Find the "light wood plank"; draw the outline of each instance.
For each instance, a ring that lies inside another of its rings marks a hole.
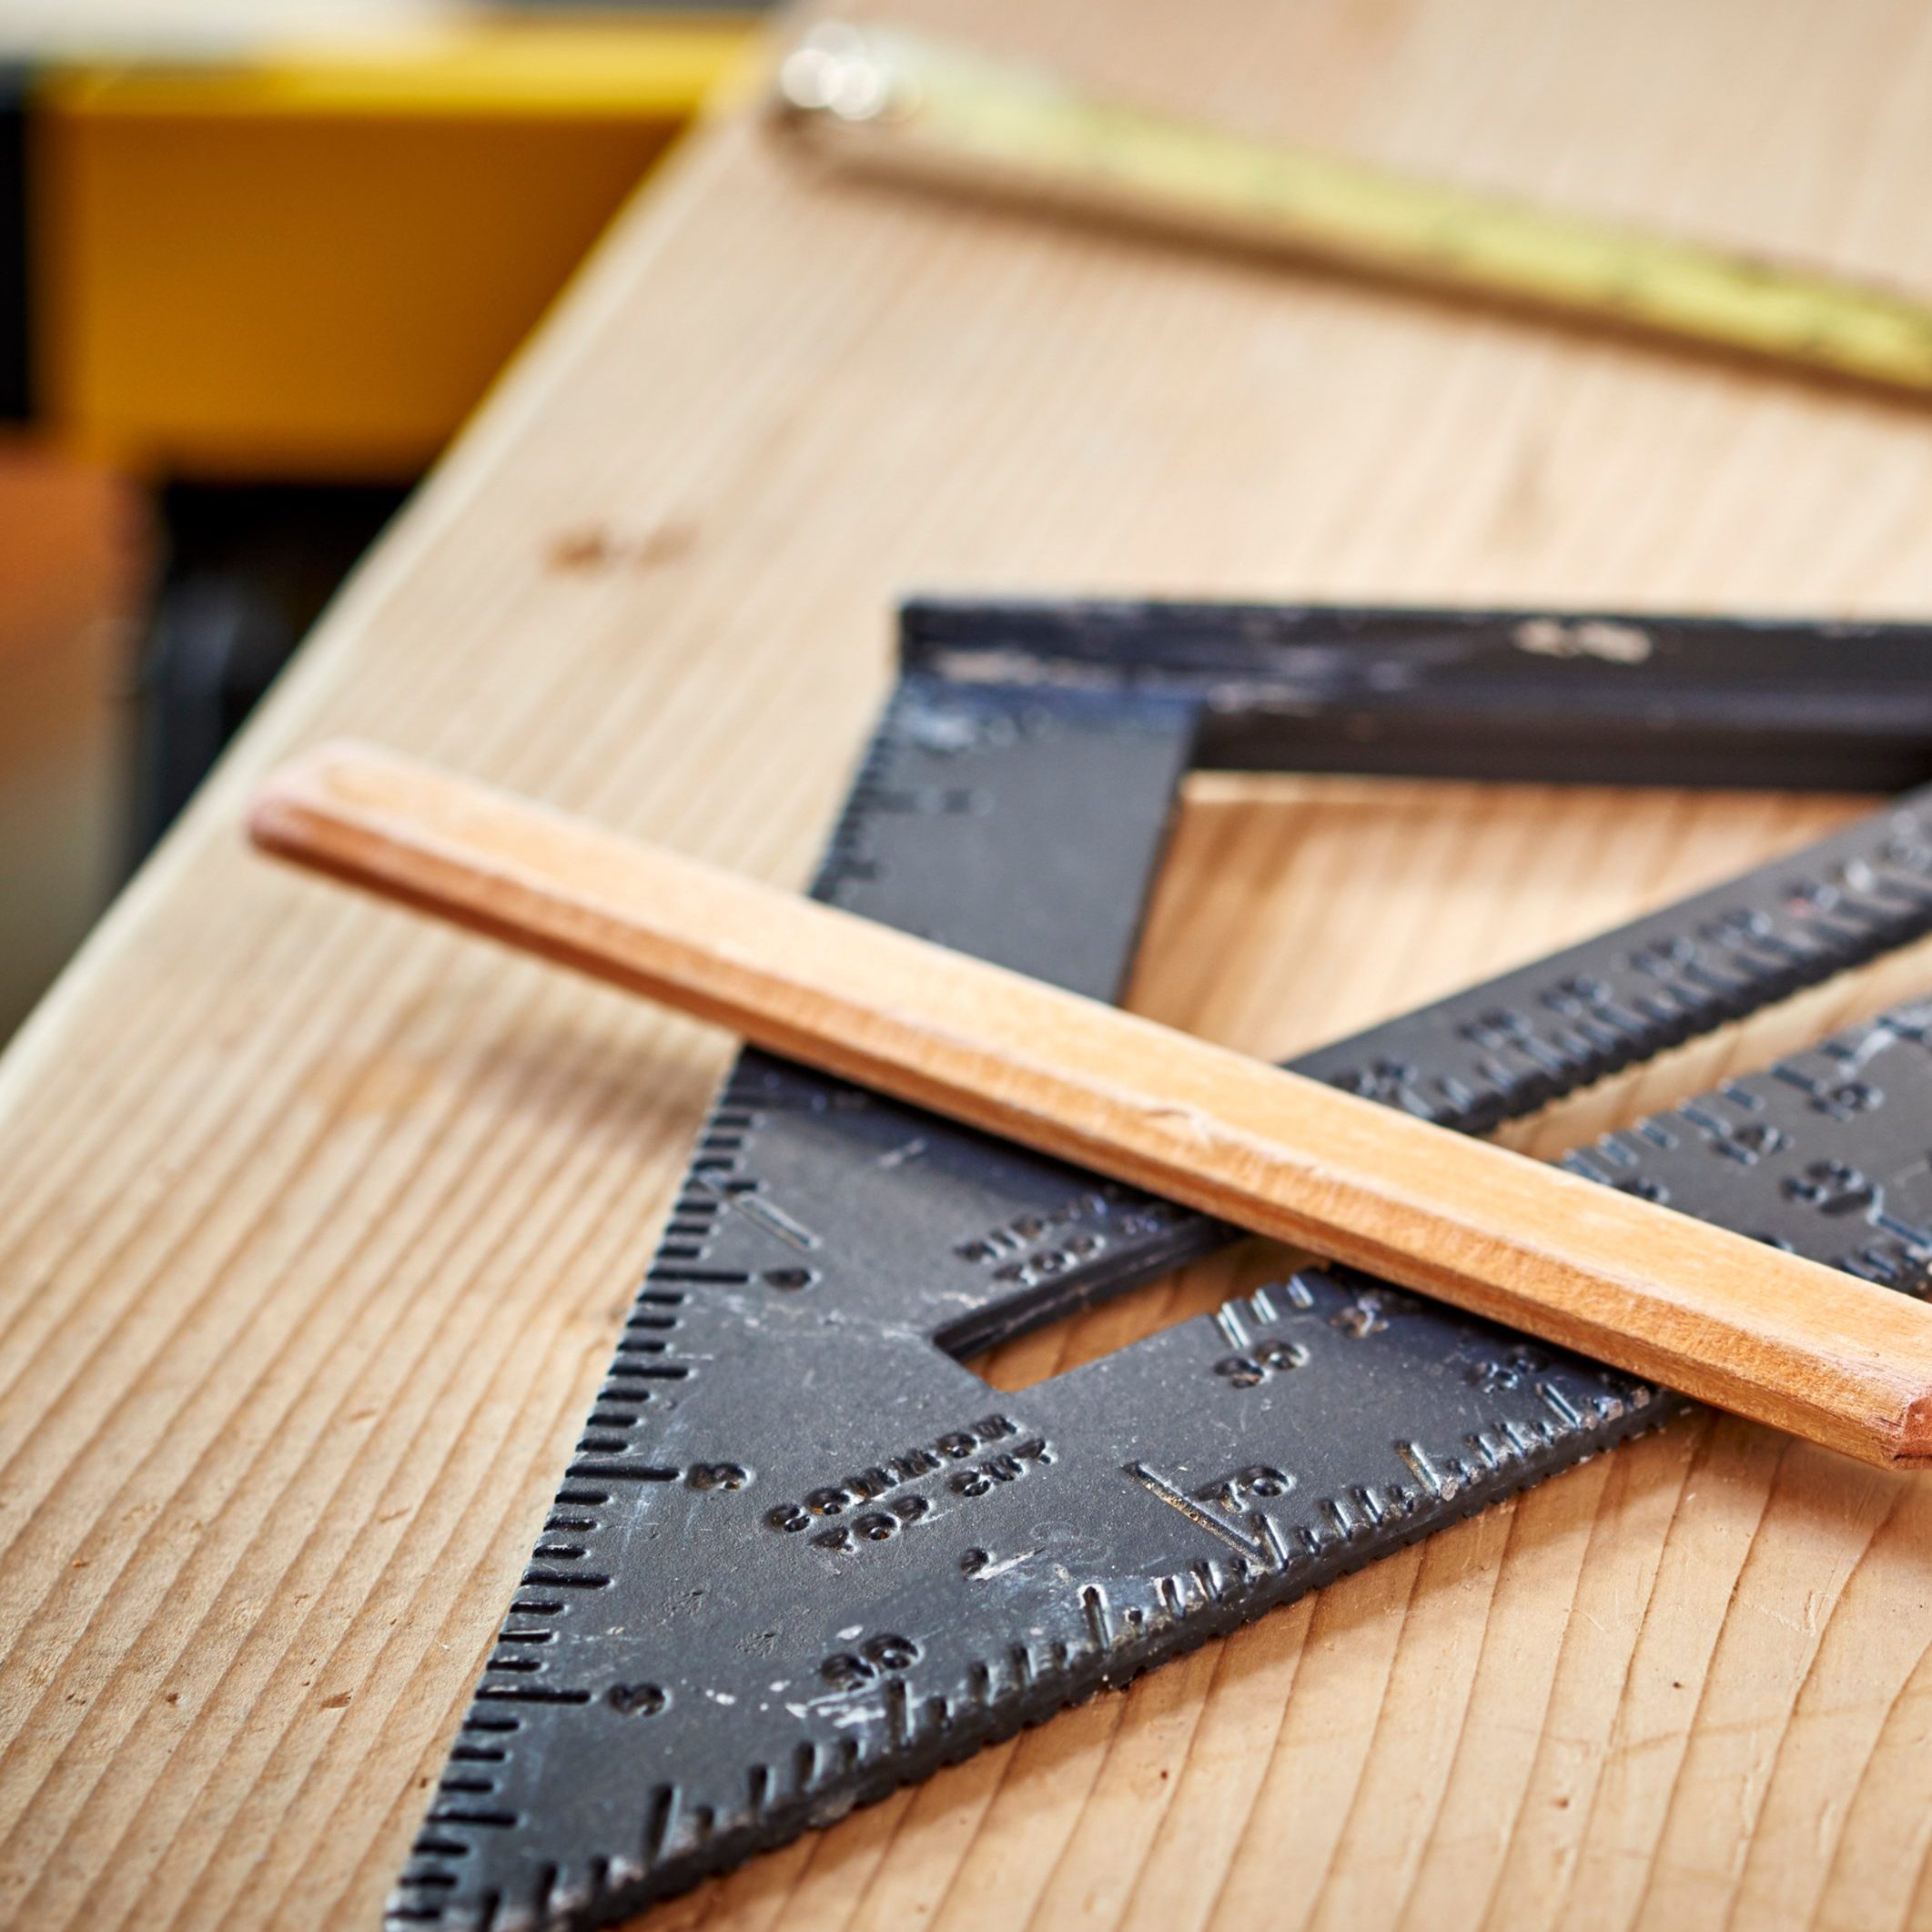
[[[1907,612],[1932,607],[1932,447],[1924,415],[1345,284],[794,176],[751,130],[727,125],[695,146],[622,227],[0,1069],[0,1914],[35,1927],[369,1925],[392,1875],[612,1340],[723,1054],[701,1029],[263,868],[239,847],[240,803],[272,761],[325,734],[360,732],[773,882],[802,881],[887,677],[889,600],[910,584]],[[660,1913],[661,1927],[1020,1923],[1469,1925],[1896,1927],[1926,1916],[1932,1623],[1922,1528],[1883,1478],[1734,1422],[1679,1424],[1204,1653],[1217,1663],[1150,1678]],[[905,12],[1077,66],[1095,82],[1394,163],[1931,286],[1932,24],[1917,0],[1600,0],[1558,8],[1522,0],[963,1]],[[1142,1009],[1249,1052],[1283,1053],[1540,950],[1826,828],[1842,803],[1396,788],[1378,805],[1204,790],[1191,804],[1136,994]],[[1784,1044],[1780,1016],[1590,1100],[1549,1131],[1576,1137]],[[1481,1644],[1440,1643],[1462,1590],[1487,1594]],[[1847,1009],[1842,986],[1804,1006],[1815,1026]],[[1110,1830],[1081,1826],[1104,1788]]]

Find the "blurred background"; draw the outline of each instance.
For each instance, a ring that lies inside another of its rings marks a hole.
[[[278,673],[329,597],[517,349],[611,217],[747,53],[756,24],[753,4],[473,6],[440,0],[0,0],[0,1042],[14,1029]]]

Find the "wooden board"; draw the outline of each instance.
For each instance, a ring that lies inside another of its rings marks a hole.
[[[270,867],[242,849],[239,803],[269,760],[328,731],[372,735],[773,880],[802,880],[888,673],[886,605],[903,586],[1070,587],[1909,612],[1932,604],[1932,426],[1924,413],[1312,277],[794,177],[742,126],[699,143],[614,238],[0,1071],[0,1920],[37,1927],[370,1925],[642,1264],[722,1050],[696,1028]],[[1899,1927],[1931,1912],[1929,1491],[1736,1424],[1668,1429],[663,1911],[659,1927],[1499,1925]],[[1903,0],[1604,0],[1557,9],[1522,0],[1200,1],[960,0],[947,22],[1121,85],[1369,155],[1931,285],[1932,15]],[[1236,1045],[1280,1053],[1543,949],[1837,822],[1837,803],[1228,783],[1196,787],[1138,984],[1139,1005]],[[1089,1350],[1159,1313],[1145,1298],[1019,1349]],[[1775,1027],[1705,1049],[1701,1072],[1769,1056]]]

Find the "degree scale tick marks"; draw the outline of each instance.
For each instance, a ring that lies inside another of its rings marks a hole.
[[[582,1549],[521,1592],[492,1654],[542,1665],[487,1677],[451,1758],[451,1775],[494,1787],[449,1801],[403,1874],[391,1926],[458,1927],[494,1893],[497,1931],[617,1917],[1268,1607],[1618,1441],[1676,1407],[1639,1385],[1319,1268],[1026,1393],[1005,1434],[873,1495],[872,1456],[936,1444],[988,1398],[942,1351],[1093,1300],[1219,1246],[1224,1232],[1181,1210],[968,1135],[757,1054],[743,1057],[712,1115],[600,1408],[626,1446],[573,1464],[547,1535]],[[1106,997],[1127,958],[1181,766],[1241,731],[1302,758],[1310,722],[1383,696],[1425,708],[1444,665],[1588,692],[1602,747],[1655,757],[1644,719],[1617,710],[1631,666],[1521,650],[1514,615],[1189,612],[1180,626],[1148,610],[924,607],[906,613],[907,676],[867,757],[819,884],[824,896]],[[1932,913],[1925,808],[1910,803],[1785,862],[1299,1063],[1303,1070],[1474,1131],[1927,929]],[[1904,1024],[1784,1081],[1754,1077],[1699,1103],[1704,1121],[1738,1122],[1743,1161],[1687,1117],[1573,1158],[1579,1170],[1640,1178],[1800,1247],[1827,1237],[1860,1264],[1910,1234],[1779,1190],[1817,1160],[1838,1159],[1873,1182],[1873,1211],[1932,1199],[1923,1151],[1888,1152],[1894,1120],[1932,1115],[1927,1027]],[[1846,689],[1895,675],[1897,642],[1644,621],[1654,675],[1723,694],[1733,645],[1748,642],[1754,693],[1777,713],[1779,665],[1826,652]],[[1708,746],[1713,762],[1805,754],[1807,783],[1869,770],[1874,745],[1824,752],[1812,719],[1785,716],[1776,737]],[[814,1548],[810,1535],[927,1492],[944,1504],[880,1541]],[[1932,706],[1913,684],[1877,704],[1905,746],[1932,745]],[[956,1501],[946,1480],[1002,1454],[1025,1472]],[[1029,681],[996,686],[935,675],[946,654]],[[822,1667],[842,1656],[875,1674],[837,1689]],[[847,1499],[827,1518],[803,1510],[806,1495],[837,1488]],[[790,1497],[807,1519],[797,1537],[767,1520]],[[1507,717],[1470,755],[1516,743]],[[1212,1377],[1223,1348],[1258,1372]],[[1079,851],[1075,873],[1041,865],[1053,850]]]

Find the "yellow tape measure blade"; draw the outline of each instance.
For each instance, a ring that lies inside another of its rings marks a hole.
[[[1085,96],[1043,70],[998,62],[914,35],[831,24],[815,29],[781,65],[776,105],[784,120],[837,157],[878,168],[988,187],[1330,258],[1374,270],[1626,325],[1893,387],[1932,394],[1932,303],[1842,278],[1496,197]]]

